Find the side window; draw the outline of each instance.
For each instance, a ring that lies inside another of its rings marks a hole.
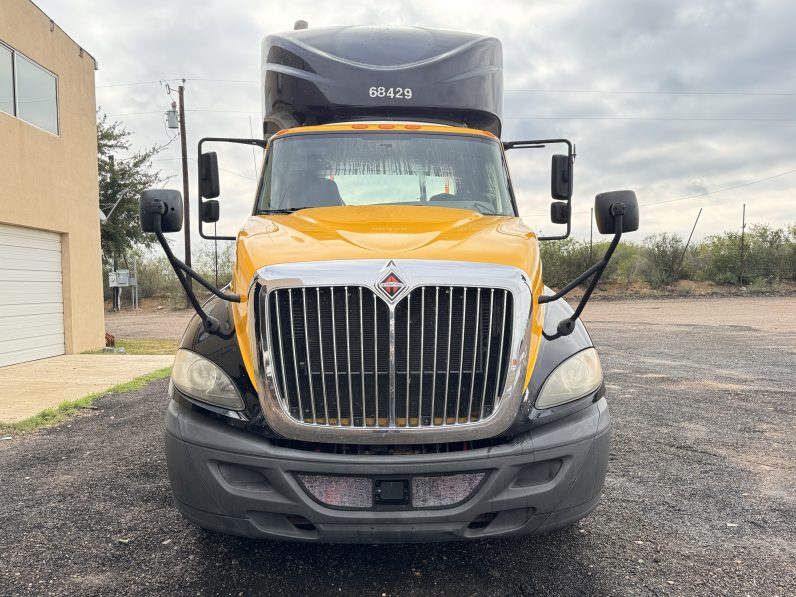
[[[0,44],[0,111],[4,112],[11,115],[15,115],[14,104],[13,65],[13,55],[10,49]]]
[[[38,127],[57,135],[58,129],[57,85],[55,76],[45,70],[19,54],[15,53],[16,88],[18,117],[23,120]]]

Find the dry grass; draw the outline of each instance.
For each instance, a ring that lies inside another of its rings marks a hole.
[[[16,422],[0,422],[0,433],[7,433],[14,432],[19,433],[32,431],[44,427],[48,427],[59,423],[69,416],[83,409],[90,408],[97,399],[108,395],[121,393],[139,389],[151,382],[168,377],[171,371],[170,367],[140,376],[128,382],[114,386],[106,390],[90,394],[76,400],[65,401],[54,407],[46,409],[35,415]]]
[[[171,339],[130,339],[122,340],[116,339],[116,348],[124,348],[126,354],[139,355],[171,355],[175,353],[179,344],[177,340]],[[88,352],[88,354],[113,354],[102,350]]]

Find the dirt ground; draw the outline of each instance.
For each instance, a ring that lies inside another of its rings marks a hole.
[[[746,326],[769,332],[778,330],[791,332],[796,331],[796,297],[707,297],[703,298],[655,298],[639,300],[595,300],[590,302],[584,312],[583,317],[586,322],[603,323],[614,321],[625,314],[636,323],[661,324],[675,322],[685,325],[725,325]],[[162,302],[148,300],[142,302],[142,309],[136,311],[106,312],[106,330],[119,338],[146,339],[179,339],[194,311],[187,309],[172,309]]]
[[[165,379],[141,390],[99,400],[96,411],[35,435],[0,442],[0,595],[252,595],[476,596],[480,597],[637,595],[642,596],[790,596],[796,594],[796,327],[793,299],[760,298],[595,302],[586,309],[590,332],[601,353],[613,422],[610,462],[602,502],[594,513],[574,527],[538,537],[469,543],[371,546],[307,545],[245,540],[202,531],[182,520],[172,504],[162,446],[162,421],[167,400]]]
[[[118,312],[107,310],[105,314],[105,330],[120,339],[168,339],[179,340],[194,312],[189,309],[175,309],[168,305],[167,301],[160,302],[151,300],[141,301],[141,309],[134,311],[128,308]]]

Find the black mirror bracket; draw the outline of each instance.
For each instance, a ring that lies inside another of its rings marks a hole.
[[[212,223],[218,220],[218,202],[212,207],[207,207],[208,202],[203,199],[214,199],[220,195],[218,167],[218,161],[215,152],[203,153],[203,145],[207,142],[219,142],[253,146],[265,149],[268,141],[260,139],[216,137],[201,138],[198,144],[198,191],[197,195],[199,219],[198,235],[207,240],[216,240],[235,241],[237,237],[205,233],[204,223]],[[203,219],[203,216],[212,215],[215,219]]]
[[[623,218],[625,211],[625,203],[618,202],[611,205],[610,210],[611,215],[614,216],[615,230],[614,236],[603,258],[556,293],[552,295],[543,295],[539,297],[538,304],[544,304],[558,300],[566,295],[575,288],[591,277],[591,280],[572,315],[559,322],[556,334],[552,335],[543,334],[549,340],[569,335],[574,331],[576,321],[580,316],[591,295],[613,254],[621,238],[623,229]]]
[[[204,330],[209,333],[218,334],[220,329],[220,324],[217,318],[207,314],[203,309],[187,280],[187,276],[191,277],[220,299],[230,302],[240,303],[240,295],[223,292],[214,286],[194,270],[175,257],[161,229],[161,219],[163,211],[153,214],[153,230],[164,252],[192,306],[202,321]],[[161,208],[165,210],[165,205]]]

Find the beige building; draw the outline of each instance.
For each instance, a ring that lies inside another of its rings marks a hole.
[[[0,366],[67,353],[75,353],[104,346],[104,327],[98,194],[95,100],[95,59],[76,43],[30,0],[1,0],[0,5]]]

